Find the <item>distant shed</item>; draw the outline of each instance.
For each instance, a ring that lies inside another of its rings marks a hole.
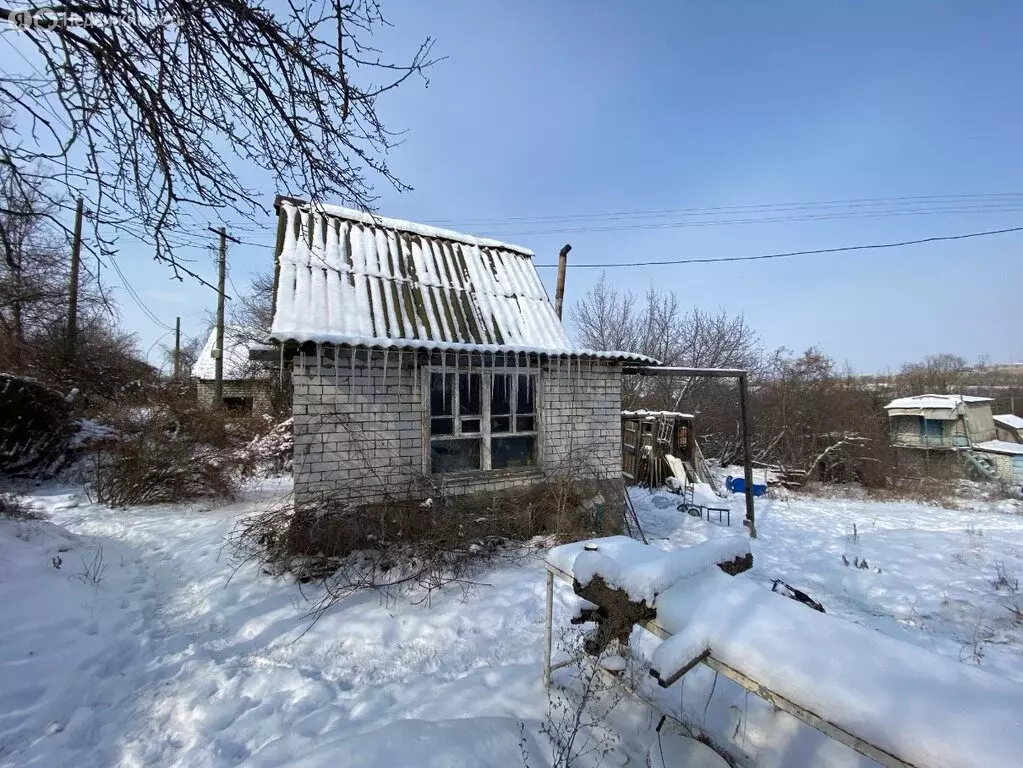
[[[995,428],[991,413],[991,398],[963,395],[925,394],[916,396],[899,398],[889,403],[885,408],[889,416],[891,444],[895,447],[947,451],[995,438]]]
[[[271,406],[271,384],[268,370],[259,368],[249,361],[250,347],[258,346],[254,340],[266,337],[266,332],[246,326],[227,325],[224,332],[223,367],[223,404],[226,409],[241,413],[258,414],[270,412]],[[198,404],[203,407],[212,408],[215,396],[216,328],[212,328],[210,333],[191,370],[192,377],[196,379]]]
[[[1023,418],[1014,414],[997,414],[993,416],[996,432],[996,439],[1000,441],[1019,443],[1023,444]]]

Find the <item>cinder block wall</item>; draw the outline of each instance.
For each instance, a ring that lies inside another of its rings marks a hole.
[[[295,459],[294,470],[296,503],[305,503],[326,496],[353,503],[379,502],[386,498],[415,499],[435,493],[464,494],[501,491],[542,481],[544,471],[568,461],[582,461],[590,474],[616,481],[621,479],[620,407],[621,373],[619,365],[603,363],[544,364],[541,368],[539,468],[499,470],[466,475],[428,478],[424,477],[424,451],[428,451],[421,380],[410,354],[403,355],[400,379],[396,353],[389,353],[386,376],[382,352],[373,353],[370,360],[356,359],[353,367],[347,353],[342,351],[337,369],[329,355],[296,357],[293,370]]]
[[[270,394],[270,386],[268,382],[259,380],[224,380],[223,385],[223,397],[253,397],[253,414],[269,413],[271,407]],[[214,382],[200,379],[197,383],[197,396],[198,404],[204,408],[212,408],[214,399]]]
[[[541,375],[542,385],[541,421],[543,432],[541,463],[549,468],[565,461],[582,462],[601,479],[620,479],[622,474],[621,431],[621,370],[619,366],[600,363],[566,366],[564,359],[560,364],[546,365]]]

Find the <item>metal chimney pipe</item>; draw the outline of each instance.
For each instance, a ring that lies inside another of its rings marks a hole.
[[[561,249],[559,253],[559,260],[555,299],[555,307],[558,318],[562,319],[563,304],[567,266],[567,255],[571,251],[572,245],[566,243]]]

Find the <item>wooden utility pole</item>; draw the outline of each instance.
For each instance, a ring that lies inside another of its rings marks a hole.
[[[567,268],[567,256],[572,247],[570,244],[565,244],[559,252],[559,261],[555,299],[555,307],[558,318],[562,318],[566,276]]]
[[[219,229],[220,243],[218,281],[216,332],[215,365],[214,397],[213,408],[220,410],[223,405],[223,369],[225,306],[225,293],[227,238],[226,228],[222,227]]]
[[[80,262],[83,214],[83,200],[80,196],[77,202],[72,247],[69,283],[69,297],[66,332],[66,342],[67,358],[69,362],[73,362],[77,357],[77,337],[78,333],[77,314]]]
[[[173,360],[173,378],[176,382],[180,377],[180,317],[176,317],[175,336],[175,342]]]

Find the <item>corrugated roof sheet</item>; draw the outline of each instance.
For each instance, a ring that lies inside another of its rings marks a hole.
[[[282,200],[280,214],[286,217],[284,243],[278,258],[280,268],[271,338],[279,342],[294,341],[392,347],[411,347],[567,354],[634,360],[649,360],[638,354],[612,352],[590,352],[573,348],[532,263],[532,251],[508,244],[334,206],[312,206]]]

